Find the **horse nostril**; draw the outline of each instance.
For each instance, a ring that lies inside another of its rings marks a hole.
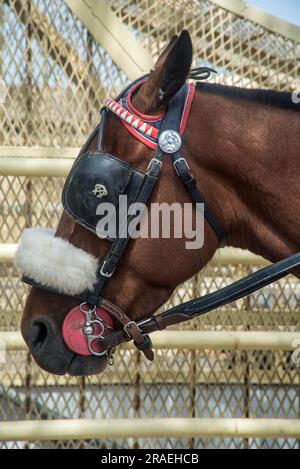
[[[46,371],[60,375],[67,373],[75,354],[68,348],[63,339],[61,331],[61,323],[53,318],[50,314],[46,316],[46,314],[42,315],[40,315],[30,320],[21,322],[21,331],[28,348],[37,364]]]
[[[36,349],[40,349],[42,347],[46,340],[48,333],[47,325],[41,321],[37,321],[31,325],[29,330],[27,334],[27,339],[30,343],[32,347]]]

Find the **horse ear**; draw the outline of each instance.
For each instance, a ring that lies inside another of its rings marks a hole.
[[[168,44],[163,51],[159,57],[155,65],[155,69],[160,67],[164,62],[167,56],[177,41],[178,39],[178,35],[174,35],[171,39]]]
[[[166,106],[171,98],[175,95],[185,82],[189,75],[192,61],[192,42],[189,33],[184,29],[178,38],[175,35],[159,58],[155,66],[148,79],[138,92],[134,100],[135,105],[141,112],[148,113],[154,112]]]

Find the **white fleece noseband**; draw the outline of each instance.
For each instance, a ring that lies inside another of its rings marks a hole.
[[[15,257],[16,264],[21,271],[23,275],[27,276],[44,286],[53,288],[59,292],[71,295],[77,294],[87,289],[91,291],[97,278],[97,274],[98,260],[92,255],[81,249],[76,247],[64,239],[54,236],[54,230],[38,227],[26,229],[23,233]]]

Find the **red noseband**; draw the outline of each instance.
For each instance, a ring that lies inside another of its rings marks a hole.
[[[68,347],[74,352],[80,355],[88,356],[92,355],[101,354],[101,341],[95,339],[105,336],[113,331],[113,320],[106,310],[104,308],[98,307],[91,311],[87,309],[87,305],[83,303],[82,305],[78,305],[69,311],[64,320],[62,330],[63,339]]]

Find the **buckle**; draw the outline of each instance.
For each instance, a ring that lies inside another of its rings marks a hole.
[[[173,163],[174,168],[178,176],[180,176],[180,174],[179,170],[178,170],[176,165],[178,164],[176,163],[183,162],[185,164],[186,168],[187,171],[190,172],[190,168],[185,158],[183,157],[179,157],[181,158],[176,159]]]
[[[160,171],[161,171],[162,165],[162,161],[154,157],[154,158],[151,159],[146,169],[146,172],[153,176],[157,177]],[[153,165],[157,165],[157,169],[152,168]],[[154,174],[151,174],[151,172],[153,169]]]
[[[88,348],[91,354],[95,356],[102,356],[107,355],[110,351],[112,349],[103,350],[105,351],[98,352],[94,350],[92,345],[93,343],[96,339],[101,341],[101,338],[97,337],[99,336],[95,336],[89,335],[91,336],[87,336],[88,346]]]
[[[107,262],[105,259],[104,261],[99,272],[100,272],[100,274],[104,277],[109,278],[113,275],[114,271],[114,269],[110,272],[105,272],[104,270],[105,266],[107,263]]]

